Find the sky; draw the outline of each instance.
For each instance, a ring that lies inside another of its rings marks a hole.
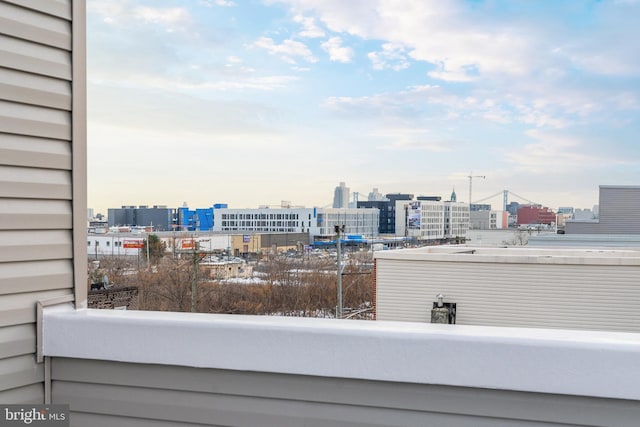
[[[294,205],[323,207],[332,204],[334,188],[342,181],[364,201],[374,187],[384,194],[397,192],[448,197],[455,188],[459,201],[469,202],[469,175],[474,177],[472,199],[501,208],[503,189],[556,210],[560,205],[587,209],[598,203],[598,185],[640,185],[640,0],[446,0],[87,0],[88,146],[88,202],[98,212],[123,205],[154,205],[206,207],[223,202],[234,208],[252,208],[289,201]]]

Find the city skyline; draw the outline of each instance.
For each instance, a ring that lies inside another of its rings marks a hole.
[[[468,174],[487,176],[473,181],[473,202],[507,189],[556,210],[560,205],[587,209],[598,203],[598,185],[639,183],[640,146],[635,142],[640,129],[640,53],[635,41],[640,34],[635,22],[640,13],[638,1],[507,2],[495,1],[406,2],[388,1],[347,2],[308,0],[256,1],[88,0],[88,164],[89,206],[100,212],[126,204],[210,206],[218,201],[240,209],[289,200],[295,205],[330,206],[335,186],[343,181],[364,200],[374,186],[382,192],[448,196],[455,188],[459,201],[468,202]],[[487,202],[502,204],[500,196]]]

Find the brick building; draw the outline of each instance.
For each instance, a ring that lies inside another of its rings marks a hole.
[[[519,207],[517,211],[517,225],[540,224],[546,224],[548,225],[556,222],[556,214],[548,208],[537,205],[525,205]]]

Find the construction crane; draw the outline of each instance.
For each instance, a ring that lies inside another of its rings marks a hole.
[[[471,208],[472,200],[472,182],[473,178],[479,178],[486,179],[486,176],[484,176],[476,175],[475,177],[471,171],[469,175],[468,174],[469,182],[469,205]]]

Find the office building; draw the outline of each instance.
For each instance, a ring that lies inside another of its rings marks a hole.
[[[346,187],[345,182],[340,182],[339,186],[336,187],[334,191],[333,208],[348,208],[350,199],[350,191],[348,187]]]

